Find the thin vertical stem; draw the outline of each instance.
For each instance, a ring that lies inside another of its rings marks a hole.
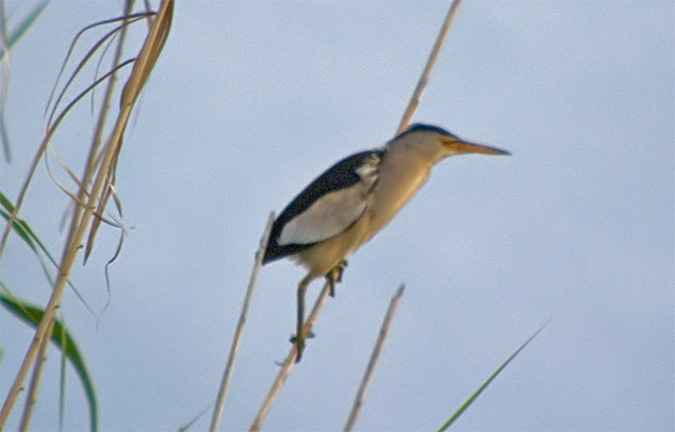
[[[79,190],[78,197],[80,202],[85,202],[87,195],[87,189],[96,170],[96,162],[100,149],[103,135],[108,119],[114,91],[116,87],[118,74],[116,68],[121,63],[126,39],[128,33],[127,20],[121,28],[117,44],[117,49],[112,62],[112,67],[115,72],[110,75],[105,92],[98,117],[93,137]],[[75,205],[68,236],[72,234],[84,210],[82,205]],[[133,0],[129,0],[125,4],[124,17],[130,17],[132,10]]]
[[[211,424],[209,431],[217,431],[219,427],[220,421],[223,413],[231,378],[233,372],[235,359],[238,351],[249,307],[255,288],[260,270],[262,266],[262,262],[269,238],[275,217],[274,211],[269,216],[266,228],[260,243],[259,249],[256,255],[255,263],[242,307],[225,370],[223,376],[215,407]]]
[[[45,338],[40,346],[38,357],[34,367],[33,377],[31,381],[21,424],[20,431],[24,432],[29,431],[33,415],[37,401],[37,395],[41,378],[43,374],[47,358],[47,349],[46,345],[50,342],[50,338]],[[51,327],[47,332],[53,332],[54,321],[51,322]]]
[[[349,432],[353,431],[354,427],[374,373],[378,361],[380,357],[381,351],[387,336],[404,290],[405,285],[401,284],[393,296],[379,332],[378,338],[375,344],[370,358],[359,388],[352,406],[352,408],[344,429],[345,432]]]
[[[429,56],[424,70],[409,102],[409,105],[402,118],[396,134],[402,133],[408,126],[416,110],[423,93],[426,87],[432,70],[435,65],[439,54],[461,3],[461,0],[454,0],[451,5],[442,27]]]

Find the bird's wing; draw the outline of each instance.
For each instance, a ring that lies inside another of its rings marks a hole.
[[[377,172],[384,150],[373,150],[355,154],[339,162],[325,172],[300,193],[283,211],[274,224],[264,259],[265,262],[293,254],[343,232],[358,220],[366,210],[369,192],[377,178]]]
[[[359,219],[365,210],[367,202],[367,197],[358,186],[354,186],[326,194],[319,198],[307,209],[285,224],[277,240],[278,245],[297,244],[313,244],[332,237],[342,232]]]

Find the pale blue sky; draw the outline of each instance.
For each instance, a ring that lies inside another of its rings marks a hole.
[[[390,226],[351,258],[343,283],[326,306],[300,365],[295,369],[269,415],[266,430],[338,430],[343,425],[391,294],[402,281],[408,286],[357,426],[358,430],[428,430],[437,428],[538,325],[550,318],[551,324],[505,371],[456,423],[456,430],[675,430],[674,236],[675,52],[675,3],[664,1],[466,1],[461,9],[414,120],[439,125],[460,136],[511,150],[512,158],[456,157],[439,164],[427,185]],[[97,312],[111,301],[98,324],[70,292],[62,313],[82,346],[98,386],[103,430],[174,430],[214,402],[260,234],[270,210],[280,211],[303,186],[339,158],[356,151],[381,145],[393,135],[448,7],[447,2],[234,2],[178,1],[170,38],[141,100],[120,160],[117,184],[129,233],[121,256],[111,269],[111,295],[106,294],[103,266],[115,251],[116,232],[104,228],[88,267],[77,267],[74,281]],[[13,197],[40,138],[44,105],[73,34],[85,24],[119,14],[119,2],[55,1],[11,54],[12,74],[7,120],[15,152],[14,164],[0,163],[0,188]],[[264,267],[251,309],[222,427],[237,431],[248,427],[287,352],[295,318],[295,287],[304,272],[286,260]],[[59,256],[62,238],[58,225],[68,199],[50,181],[43,165],[22,213]],[[44,303],[49,291],[30,253],[15,239],[3,260],[0,277],[23,297]],[[2,358],[0,393],[4,398],[32,333],[5,312],[0,312]],[[92,120],[86,105],[53,141],[56,148],[79,172]],[[58,361],[53,349],[34,426],[37,431],[55,428]],[[67,430],[87,427],[80,384],[73,377],[68,384]],[[26,14],[33,2],[9,2],[10,22]],[[210,413],[194,429],[206,429]]]

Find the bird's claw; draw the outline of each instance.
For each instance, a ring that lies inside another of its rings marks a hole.
[[[312,332],[310,332],[303,336],[304,339],[314,339],[316,335]],[[297,335],[293,335],[289,338],[289,342],[294,343],[295,343],[297,339]]]
[[[341,283],[344,271],[348,265],[348,264],[347,260],[342,260],[336,265],[337,276],[335,279],[337,283]]]
[[[305,340],[303,337],[296,337],[294,342],[296,346],[296,350],[297,354],[295,361],[297,363],[301,360],[302,354],[304,350]]]
[[[336,283],[341,283],[344,271],[348,264],[346,260],[342,260],[328,273],[327,277],[330,286],[330,290],[329,295],[334,298],[335,296],[335,287]]]
[[[296,348],[297,355],[295,361],[297,363],[301,360],[302,354],[304,350],[305,344],[306,339],[313,339],[316,335],[311,331],[306,334],[296,335],[292,336],[289,340],[291,343],[295,344]]]

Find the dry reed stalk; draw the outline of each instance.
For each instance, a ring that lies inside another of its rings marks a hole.
[[[77,256],[81,248],[87,229],[102,198],[108,191],[108,181],[111,176],[110,170],[115,166],[115,156],[119,154],[123,137],[130,115],[138,96],[161,52],[170,30],[173,12],[174,0],[164,0],[161,4],[158,14],[146,39],[123,91],[117,121],[102,161],[82,216],[72,234],[68,239],[66,248],[60,267],[60,272],[44,314],[18,373],[0,412],[0,430],[4,428],[6,422],[20,392],[29,370],[35,362],[42,340],[51,336],[46,332],[51,326]],[[18,199],[2,238],[0,248],[0,255],[9,231],[20,207],[20,200]],[[44,141],[34,160],[34,167],[38,163],[54,130],[53,126],[47,133]],[[23,187],[19,195],[22,200],[25,195],[27,187]]]
[[[160,52],[168,36],[168,29],[163,38],[154,41],[160,45],[151,46],[144,57],[144,49],[141,53],[134,66],[134,73],[140,62],[141,66],[138,74],[132,73],[122,93],[122,108],[128,102],[132,108],[140,92],[135,90],[137,86],[142,87],[146,81],[157,59],[159,52],[156,52],[157,56],[152,54],[158,47]],[[110,169],[104,170],[99,169],[98,176],[105,175],[104,181],[106,185],[111,186],[115,185],[115,180],[117,164],[122,145],[122,134],[118,140],[111,140],[112,147],[112,157],[110,160]],[[101,217],[93,218],[90,228],[86,246],[85,245],[84,257],[85,263],[92,250],[95,237],[101,222]],[[100,198],[96,210],[94,214],[102,215],[112,194],[112,187],[106,187],[102,189]],[[125,131],[128,120],[128,115],[122,124]],[[149,36],[155,27],[151,26],[149,30]]]
[[[37,361],[35,365],[33,376],[31,381],[27,397],[20,429],[21,432],[26,432],[30,430],[34,410],[37,404],[37,395],[41,378],[43,374],[47,358],[47,351],[46,344],[42,343],[40,347]],[[48,331],[50,335],[53,330],[54,321],[52,321],[50,328]],[[51,338],[46,338],[48,342]]]
[[[84,202],[87,194],[86,188],[90,183],[96,168],[96,161],[101,146],[103,133],[108,120],[112,99],[117,82],[117,74],[116,72],[111,75],[106,88],[97,122],[88,157],[79,190],[78,198],[80,202]],[[121,27],[121,33],[117,45],[117,49],[112,62],[113,69],[121,63],[127,35],[127,30],[128,18]],[[82,205],[75,205],[74,212],[68,235],[72,235],[74,228],[81,217],[83,209]],[[133,1],[131,0],[125,3],[124,17],[131,17],[132,5]]]
[[[359,388],[355,397],[349,417],[344,428],[344,432],[349,432],[353,431],[354,427],[362,406],[371,381],[385,341],[392,323],[399,304],[403,294],[405,285],[401,284],[392,297],[384,319],[380,329],[378,337],[374,347]]]
[[[221,418],[223,413],[231,378],[233,372],[235,359],[238,351],[249,307],[255,288],[272,227],[275,219],[275,215],[273,211],[269,216],[267,224],[257,252],[254,267],[250,279],[248,287],[242,307],[232,344],[215,406],[209,431],[218,431]]]
[[[249,429],[252,432],[256,432],[260,430],[267,416],[269,410],[294,366],[297,355],[297,348],[294,343],[280,370],[257,415]],[[309,317],[307,318],[303,332],[309,334],[321,311],[330,292],[330,283],[326,282],[314,305]]]
[[[437,60],[439,54],[459,8],[462,0],[454,0],[449,9],[442,27],[431,51],[424,70],[412,95],[407,108],[402,118],[396,134],[397,135],[406,130],[416,110],[423,93],[428,83],[429,77]]]
[[[82,177],[82,181],[76,181],[81,186],[78,198],[73,197],[75,208],[68,237],[70,237],[81,216],[83,207],[80,203],[86,202],[86,187],[91,179],[91,175],[95,170],[95,164],[96,154],[101,143],[101,138],[107,121],[115,86],[117,79],[116,67],[122,62],[122,55],[127,33],[127,20],[122,27],[116,52],[112,62],[114,73],[110,76],[99,114],[94,136],[85,170]],[[22,420],[21,431],[30,431],[30,426],[37,401],[37,396],[47,355],[48,347],[51,341],[51,337],[45,337],[42,341],[39,349],[38,360],[35,367]],[[124,16],[130,16],[134,0],[128,0],[125,4]],[[51,320],[51,325],[46,334],[51,335],[55,320]]]

